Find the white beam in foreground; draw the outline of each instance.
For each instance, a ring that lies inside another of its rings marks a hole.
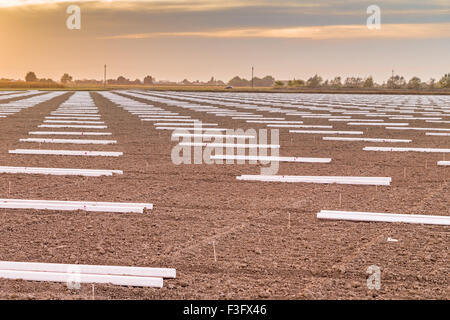
[[[138,213],[143,213],[143,209],[153,209],[153,204],[137,203],[100,202],[70,201],[39,200],[4,199],[0,199],[0,208],[19,209],[35,209],[50,210],[73,211],[80,210],[98,212],[120,212],[127,213],[131,212]]]
[[[106,129],[107,127],[108,126],[98,125],[40,125],[37,127],[46,128],[81,128],[98,129]]]
[[[115,140],[99,140],[77,139],[51,139],[29,138],[24,138],[26,139],[21,139],[18,141],[23,142],[30,142],[45,143],[49,143],[70,144],[100,144],[102,145],[115,144],[118,142]]]
[[[95,151],[61,150],[53,150],[33,149],[16,149],[7,151],[12,154],[35,154],[40,155],[38,154],[45,155],[61,155],[82,156],[105,156],[118,157],[124,154],[121,152],[111,152]]]
[[[431,136],[450,136],[450,133],[442,133],[430,132],[426,132],[426,135]]]
[[[93,136],[112,135],[112,133],[106,132],[74,132],[54,131],[32,131],[34,132],[30,132],[27,134],[34,135],[74,135],[89,136],[87,135]]]
[[[180,133],[173,133],[172,137],[209,137],[228,138],[255,138],[255,136],[251,135],[236,135],[230,134],[232,135],[224,134],[202,134]]]
[[[95,177],[102,176],[111,176],[114,174],[123,174],[123,171],[119,170],[108,170],[86,169],[82,169],[60,168],[50,168],[28,167],[16,167],[0,166],[0,173],[28,174],[34,174],[57,175],[66,175],[87,176],[91,176]]]
[[[0,270],[0,278],[11,279],[17,279],[33,281],[60,282],[70,282],[77,281],[80,283],[108,283],[116,285],[128,286],[151,287],[163,288],[163,278],[149,277],[123,276],[92,274],[84,274],[64,273],[50,272],[28,271]]]
[[[446,225],[450,225],[450,216],[439,216],[425,215],[403,214],[381,213],[356,212],[342,211],[321,210],[317,215],[318,220],[319,219],[346,220],[355,221],[385,222],[397,222],[410,223],[423,224]]]
[[[322,176],[284,176],[278,175],[274,176],[266,175],[242,175],[237,177],[238,180],[254,181],[273,182],[290,182],[313,183],[320,183],[329,184],[333,183],[340,184],[371,185],[389,185],[392,179],[389,177],[362,177]]]
[[[440,166],[450,166],[450,161],[438,161],[437,165],[438,164]]]
[[[340,131],[322,130],[289,130],[290,133],[294,133],[313,134],[356,134],[360,135],[364,133],[363,131]]]
[[[237,160],[260,161],[268,161],[291,162],[298,162],[305,163],[303,162],[312,163],[327,163],[331,162],[331,158],[311,158],[293,157],[289,157],[267,156],[256,156],[236,155],[211,155],[210,158],[212,159],[233,160]]]
[[[362,149],[365,151],[372,151],[393,152],[422,152],[441,153],[450,153],[450,149],[432,148],[409,148],[389,147],[366,147]]]
[[[0,261],[0,270],[31,271],[53,272],[64,273],[76,269],[79,273],[88,274],[101,274],[110,275],[133,276],[149,277],[172,278],[176,278],[176,270],[169,268],[160,268],[138,267],[119,266],[97,265],[69,264],[46,263],[26,262],[20,262]]]
[[[406,139],[394,139],[374,138],[355,138],[337,137],[323,137],[323,140],[338,141],[354,141],[373,142],[379,142],[386,143],[390,142],[395,143],[407,143],[412,142],[412,140]]]
[[[258,148],[265,149],[269,148],[276,149],[280,148],[280,145],[254,144],[243,144],[223,143],[211,143],[203,142],[199,143],[195,142],[182,142],[178,144],[181,146],[187,146],[214,147],[221,147],[242,148]]]

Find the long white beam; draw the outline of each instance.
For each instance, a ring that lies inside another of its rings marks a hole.
[[[127,213],[131,212],[138,213],[143,213],[143,209],[153,209],[153,204],[137,203],[100,202],[69,201],[39,200],[6,199],[0,199],[0,208],[19,209],[35,209],[50,210],[73,211],[80,210],[98,212],[120,212]]]
[[[60,168],[51,168],[29,167],[16,167],[0,166],[0,173],[30,174],[60,175],[67,175],[88,176],[92,176],[96,177],[101,176],[111,176],[114,174],[123,174],[123,171],[119,170],[108,170],[86,169],[82,169]]]
[[[89,151],[67,150],[54,150],[32,149],[16,149],[14,150],[9,150],[9,153],[14,154],[32,154],[59,155],[82,156],[107,156],[118,157],[124,154],[121,152],[115,152],[93,151]]]
[[[409,223],[422,224],[445,225],[450,225],[450,216],[417,215],[413,214],[404,214],[382,213],[358,212],[343,211],[321,210],[317,215],[318,220],[319,219],[346,220],[355,221],[382,222],[398,222]]]
[[[29,132],[30,135],[72,135],[91,136],[95,136],[112,135],[112,133],[106,132],[78,132],[58,131],[32,131],[34,132]]]
[[[81,128],[98,129],[106,129],[107,127],[108,126],[100,125],[40,125],[37,127],[46,128]]]
[[[450,131],[450,129],[448,128],[428,128],[410,127],[386,127],[386,129],[395,130],[411,130],[428,131]]]
[[[437,165],[438,164],[440,166],[450,166],[450,161],[438,161]]]
[[[87,274],[101,274],[110,275],[133,276],[149,277],[172,278],[176,278],[176,270],[171,268],[161,268],[139,267],[120,266],[98,265],[74,264],[43,263],[30,262],[0,261],[0,270],[31,271],[54,272],[62,273],[69,272],[69,270],[76,270],[80,273]]]
[[[450,133],[443,133],[429,132],[424,133],[429,136],[450,136]]]
[[[336,141],[359,141],[368,142],[395,143],[407,143],[412,142],[412,140],[406,139],[394,139],[374,138],[356,138],[336,137],[323,137],[323,140]]]
[[[393,152],[421,152],[440,153],[450,153],[450,149],[436,148],[409,148],[389,147],[364,147],[363,150],[366,151],[372,151]]]
[[[289,130],[290,133],[294,133],[313,134],[344,134],[348,135],[355,134],[360,135],[365,133],[362,131],[342,131],[322,130]]]
[[[152,287],[163,288],[163,278],[149,277],[123,276],[92,274],[83,274],[75,275],[71,273],[44,272],[30,271],[0,270],[0,278],[9,279],[17,279],[33,281],[60,282],[78,281],[80,283],[108,283],[116,285],[129,286]]]
[[[249,135],[235,135],[229,134],[231,135],[225,134],[206,134],[178,133],[173,133],[173,136],[176,137],[206,137],[204,138],[209,137],[228,138],[255,138],[255,136]]]
[[[327,125],[294,125],[296,124],[291,125],[287,124],[288,125],[278,124],[268,124],[267,127],[284,128],[312,128],[325,129],[329,129],[333,128],[333,126]]]
[[[286,182],[317,183],[332,184],[330,183],[343,184],[368,185],[389,185],[392,179],[389,177],[361,177],[339,176],[287,176],[277,175],[273,176],[267,175],[242,175],[237,177],[238,180],[254,181],[273,182]]]
[[[26,139],[21,139],[18,141],[25,142],[47,143],[69,144],[98,144],[102,145],[115,144],[118,142],[115,140],[100,140],[78,139],[51,139],[29,138],[24,138]]]
[[[234,160],[260,161],[268,161],[291,162],[296,162],[305,163],[303,162],[312,163],[327,163],[331,162],[331,158],[321,158],[289,157],[267,156],[257,156],[235,155],[211,155],[210,157],[211,159]]]
[[[69,120],[44,120],[44,123],[58,123],[75,124],[104,124],[104,122],[102,121],[87,121]]]
[[[192,142],[182,142],[178,144],[181,146],[188,146],[215,147],[222,147],[243,148],[257,148],[268,149],[266,148],[276,149],[280,148],[280,145],[255,144],[243,144],[223,143],[212,143],[204,142],[200,143]]]
[[[389,123],[367,122],[368,123],[360,122],[350,122],[346,124],[348,125],[359,126],[397,126],[407,126],[410,124],[408,123]]]

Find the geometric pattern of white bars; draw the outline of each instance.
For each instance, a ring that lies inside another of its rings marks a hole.
[[[163,278],[176,278],[176,270],[169,268],[128,267],[124,266],[88,265],[24,262],[0,261],[0,277],[8,279],[18,279],[36,281],[65,282],[68,283],[72,282],[85,283],[108,283],[116,285],[150,287],[156,287],[161,288],[163,285]]]
[[[317,215],[318,219],[344,220],[355,221],[378,222],[397,222],[408,223],[423,224],[446,225],[450,225],[450,216],[417,215],[413,214],[404,214],[382,213],[361,212],[339,211],[325,210],[321,210]]]
[[[119,170],[108,170],[86,169],[81,169],[59,168],[50,168],[28,167],[14,167],[0,166],[0,173],[7,173],[30,174],[58,175],[65,175],[88,176],[94,177],[105,176],[111,176],[114,174],[123,174],[123,171]]]
[[[252,181],[275,182],[315,183],[334,184],[332,183],[341,184],[368,185],[389,185],[393,178],[387,177],[362,177],[340,176],[298,176],[268,175],[243,175],[236,177],[239,180]]]
[[[449,153],[450,149],[430,148],[412,148],[384,147],[366,147],[362,149],[365,151],[373,151],[392,152],[390,151],[397,152],[426,152],[445,153]]]
[[[76,201],[66,201],[44,200],[33,200],[11,199],[0,199],[0,208],[17,209],[31,209],[71,211],[82,210],[96,212],[110,212],[131,213],[129,212],[138,213],[143,213],[145,208],[149,210],[153,209],[153,204],[145,203],[131,203],[109,202],[98,202]]]

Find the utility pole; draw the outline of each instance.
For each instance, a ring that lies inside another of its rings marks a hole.
[[[252,80],[251,78],[252,89],[254,86],[254,68],[252,65]]]
[[[104,68],[104,86],[106,89],[106,72],[107,66],[105,63]]]

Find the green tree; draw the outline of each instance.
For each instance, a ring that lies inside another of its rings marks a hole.
[[[144,79],[143,81],[144,85],[152,85],[154,80],[150,75],[147,75]]]
[[[387,81],[387,87],[390,88],[396,89],[403,88],[406,86],[406,81],[403,76],[396,75],[392,77]]]
[[[374,82],[372,76],[368,76],[370,77],[366,78],[363,84],[363,87],[366,88],[373,88],[374,86]]]
[[[61,83],[65,83],[70,82],[73,80],[72,75],[71,77],[68,73],[64,73],[64,74],[61,78]]]
[[[307,86],[313,88],[320,87],[323,81],[322,77],[316,74],[315,75],[307,80]]]
[[[440,79],[439,84],[440,87],[443,88],[450,88],[450,73],[446,74],[444,74],[444,76]]]
[[[26,82],[36,82],[38,79],[35,73],[33,72],[28,72],[25,77]]]
[[[340,76],[335,77],[333,80],[330,81],[330,86],[334,88],[338,88],[342,87],[342,83],[341,80],[342,80]]]
[[[421,85],[421,79],[417,77],[414,76],[409,80],[407,85],[408,89],[420,89]]]

